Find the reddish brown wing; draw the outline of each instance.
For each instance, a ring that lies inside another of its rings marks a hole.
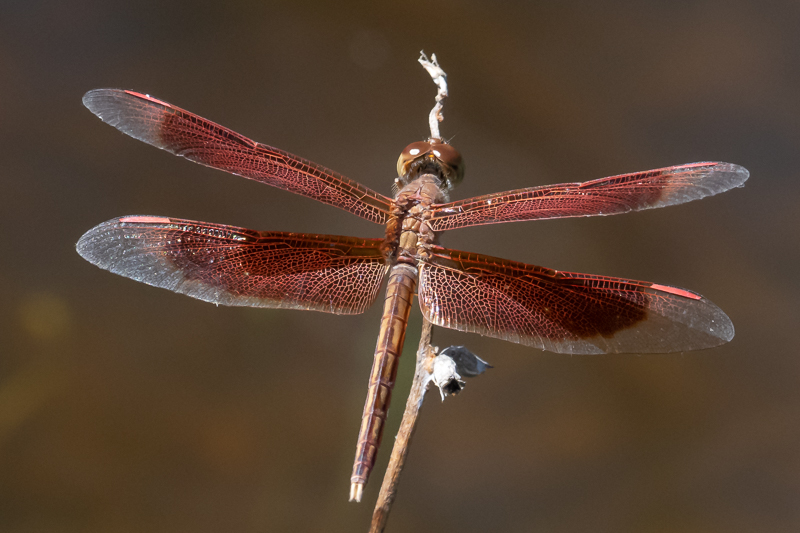
[[[434,324],[462,331],[473,332],[560,353],[582,354],[601,353],[663,353],[708,348],[728,342],[735,334],[731,321],[718,307],[698,294],[681,289],[646,282],[556,271],[536,266],[433,246],[431,258],[420,263],[419,299],[423,314]]]
[[[381,224],[386,222],[392,204],[391,200],[350,179],[323,167],[279,149],[255,142],[233,131],[170,104],[136,92],[112,89],[99,89],[87,92],[83,99],[84,105],[105,122],[135,138],[195,162],[258,181],[338,207],[368,220]]]
[[[603,178],[592,181],[530,188],[481,196],[434,206],[430,222],[433,231],[441,231],[477,225],[514,221],[614,214],[678,204],[717,194],[742,185],[750,175],[746,169],[735,164],[715,162],[701,162]]]
[[[379,248],[382,240],[319,235],[260,232],[236,227],[162,217],[130,216],[110,220],[97,226],[82,236],[77,245],[77,252],[91,263],[117,274],[206,301],[224,305],[314,310],[338,314],[354,314],[363,312],[374,301],[387,268]]]

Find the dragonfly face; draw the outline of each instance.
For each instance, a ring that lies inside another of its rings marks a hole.
[[[439,187],[445,191],[450,191],[463,180],[464,172],[464,163],[459,151],[450,145],[439,139],[430,139],[426,141],[421,141],[410,144],[402,151],[397,163],[397,168],[399,179],[399,183],[401,187],[406,185],[423,174],[433,174],[440,180]]]

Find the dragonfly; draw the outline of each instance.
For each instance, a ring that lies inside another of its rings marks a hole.
[[[463,156],[441,137],[410,143],[399,156],[392,197],[385,196],[336,172],[282,150],[252,140],[232,130],[149,95],[127,90],[99,89],[86,93],[82,103],[103,121],[134,138],[194,162],[257,181],[331,205],[385,227],[384,238],[374,238],[259,231],[234,226],[153,215],[122,216],[100,224],[81,236],[76,251],[96,266],[135,280],[220,305],[310,310],[338,314],[361,314],[375,301],[386,278],[383,310],[351,477],[350,499],[360,501],[381,441],[414,296],[425,319],[437,326],[484,335],[557,353],[573,354],[682,352],[719,346],[734,338],[734,325],[720,308],[696,292],[673,286],[598,275],[566,272],[439,246],[438,237],[444,231],[494,223],[617,214],[685,203],[742,186],[750,175],[744,167],[724,162],[700,162],[573,183],[532,187],[452,201],[449,194],[464,178]]]

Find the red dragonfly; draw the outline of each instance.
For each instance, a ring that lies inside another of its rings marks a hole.
[[[554,352],[571,354],[676,352],[714,347],[733,339],[734,327],[723,311],[696,292],[665,285],[603,276],[563,272],[479,254],[448,249],[436,244],[439,232],[482,224],[622,213],[683,203],[741,186],[750,174],[742,166],[718,162],[701,162],[574,183],[520,189],[450,202],[448,193],[463,179],[464,167],[459,151],[437,137],[408,145],[399,156],[394,199],[384,196],[335,172],[284,151],[251,140],[231,130],[151,96],[126,90],[101,89],[87,92],[82,103],[106,123],[135,138],[195,162],[267,184],[334,206],[386,227],[384,239],[258,231],[237,227],[158,216],[125,216],[102,223],[84,234],[77,244],[78,253],[93,264],[117,274],[209,302],[226,305],[313,310],[337,314],[362,314],[374,301],[388,273],[385,301],[351,480],[351,499],[359,500],[375,460],[387,414],[414,293],[425,318],[435,325],[489,336]]]

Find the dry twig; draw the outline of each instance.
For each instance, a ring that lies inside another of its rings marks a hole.
[[[390,510],[396,494],[399,478],[402,471],[426,389],[433,377],[433,361],[436,356],[435,349],[431,346],[432,324],[423,317],[423,326],[417,354],[416,370],[399,431],[398,431],[373,515],[370,532],[382,532],[385,528]],[[438,123],[444,120],[441,111],[445,100],[448,96],[446,74],[439,65],[434,54],[429,58],[421,51],[420,63],[431,76],[438,89],[436,99],[436,104],[431,111],[429,118],[431,138],[440,139]]]
[[[443,69],[439,65],[435,54],[431,54],[431,60],[428,59],[423,51],[418,61],[425,68],[437,86],[438,90],[436,98],[436,104],[431,111],[429,117],[429,122],[432,139],[441,139],[439,131],[439,122],[443,121],[442,109],[445,101],[448,96],[447,80],[447,76]]]
[[[423,326],[417,354],[416,370],[399,431],[396,438],[373,515],[370,533],[382,532],[385,528],[390,510],[396,494],[399,477],[404,465],[420,408],[421,408],[427,386],[432,378],[432,362],[436,355],[431,345],[432,324],[423,318]]]

